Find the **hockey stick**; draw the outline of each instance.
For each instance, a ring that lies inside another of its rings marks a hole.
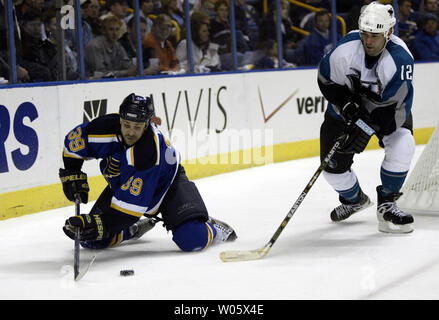
[[[78,280],[80,261],[80,243],[79,239],[80,237],[80,231],[78,227],[75,232],[74,247],[74,280]],[[80,196],[77,192],[74,196],[75,198],[75,215],[78,216],[80,215]]]
[[[317,170],[288,213],[272,237],[266,245],[259,249],[243,251],[225,251],[220,253],[220,257],[222,261],[227,262],[244,261],[261,259],[266,256],[291,218],[294,214],[323,170],[327,165],[335,153],[347,136],[347,133],[343,132],[336,140],[333,146],[324,159]],[[359,118],[355,123],[357,126],[370,136],[371,136],[376,132],[369,125]],[[354,125],[354,123],[349,122],[348,126]]]
[[[280,235],[283,230],[302,202],[317,179],[321,173],[327,165],[342,142],[346,137],[346,133],[337,138],[333,146],[324,159],[321,163],[319,167],[310,180],[288,213],[272,237],[267,244],[263,247],[259,249],[243,251],[225,251],[220,253],[220,257],[223,262],[231,262],[242,261],[255,260],[260,259],[266,256]]]
[[[95,250],[94,249],[93,257],[84,270],[80,271],[80,232],[79,228],[75,231],[74,248],[74,279],[75,281],[79,281],[88,271],[96,258],[97,254]],[[75,194],[75,214],[76,216],[80,215],[80,196],[79,194]]]
[[[75,281],[79,281],[88,271],[95,260],[97,255],[96,249],[95,251],[94,249],[93,255],[91,260],[88,264],[85,269],[79,272],[75,279]]]

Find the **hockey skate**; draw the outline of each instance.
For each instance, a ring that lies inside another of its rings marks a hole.
[[[378,203],[377,207],[378,229],[379,231],[389,233],[409,233],[413,231],[412,224],[414,221],[413,216],[404,212],[398,208],[396,204],[396,200],[403,194],[401,193],[394,193],[387,196],[382,196],[382,186],[377,186],[377,193]]]
[[[145,218],[140,220],[131,226],[130,226],[129,230],[130,234],[130,239],[138,239],[143,236],[143,235],[154,227],[157,221],[155,219]]]
[[[234,230],[227,224],[215,218],[211,217],[210,216],[208,222],[213,225],[216,230],[216,233],[215,242],[220,241],[226,242],[227,241],[233,241],[237,239],[237,236]]]
[[[330,216],[331,220],[335,222],[339,222],[344,220],[348,218],[353,214],[365,209],[373,205],[368,196],[362,192],[360,188],[360,197],[359,201],[355,203],[349,202],[340,196],[339,199],[342,204],[337,207],[331,212]]]

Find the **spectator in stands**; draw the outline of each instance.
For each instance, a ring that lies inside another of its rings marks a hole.
[[[423,19],[426,14],[433,14],[437,17],[439,17],[438,0],[422,0],[418,14],[418,28],[422,28]]]
[[[306,25],[306,21],[310,18],[311,18],[310,21],[314,21],[313,17],[315,13],[308,11],[310,10],[297,6],[290,6],[289,13],[289,15],[292,20],[294,25],[299,26],[303,20]],[[300,2],[302,2],[315,8],[325,9],[330,10],[330,7],[332,0],[303,0]],[[314,27],[311,23],[311,25],[309,29],[310,31]],[[305,16],[310,15],[310,17]]]
[[[235,0],[235,12],[236,28],[242,31],[243,35],[249,46],[251,50],[256,49],[259,41],[259,32],[260,16],[255,7],[251,5],[246,3],[246,0]]]
[[[110,16],[115,16],[120,19],[122,24],[120,28],[119,35],[119,39],[127,30],[127,26],[124,20],[128,13],[128,4],[127,0],[108,0],[108,5],[109,11],[105,14],[99,17],[102,21],[106,18]]]
[[[272,69],[279,68],[279,64],[278,45],[276,41],[272,39],[263,39],[259,42],[259,46],[255,54],[255,69]],[[281,68],[292,68],[296,67],[296,64],[288,63],[284,58]]]
[[[210,29],[210,25],[211,18],[207,12],[201,9],[199,10],[195,10],[191,15],[191,21],[194,20],[196,20],[201,23],[202,22],[208,25]]]
[[[194,68],[194,72],[199,73],[205,73],[213,71],[220,71],[220,59],[218,53],[218,45],[209,41],[209,17],[207,13],[199,11],[198,13],[194,12],[191,16],[192,53]],[[180,62],[180,66],[188,72],[190,71],[189,62],[187,58],[187,40],[183,39],[179,44],[176,51],[176,54]]]
[[[130,20],[126,23],[128,28],[126,33],[118,40],[125,50],[129,58],[132,59],[134,64],[137,57],[137,30],[135,20],[135,16],[132,16]],[[139,17],[140,23],[140,35],[141,42],[146,35],[147,23],[145,17]]]
[[[129,58],[125,50],[118,41],[122,23],[120,19],[114,16],[109,16],[103,20],[103,35],[97,37],[90,41],[85,50],[84,61],[85,59],[85,68],[87,76],[94,79],[104,77],[119,77],[134,76],[136,73],[136,67]]]
[[[410,49],[412,47],[412,43],[414,39],[414,36],[417,30],[416,18],[412,10],[412,5],[411,0],[398,0],[398,26],[399,36],[407,45]]]
[[[17,19],[16,8],[16,4],[21,0],[13,0],[12,12],[13,20],[15,45],[17,61],[16,69],[17,75],[17,80],[20,82],[25,82],[31,80],[28,71],[22,66],[20,64],[22,52],[21,41],[21,29]],[[10,67],[8,61],[8,47],[7,38],[7,36],[0,37],[0,76],[6,79],[9,79],[9,69]],[[0,34],[6,35],[6,26],[5,13],[4,0],[0,0]]]
[[[164,13],[171,17],[174,21],[176,21],[180,28],[183,29],[185,24],[184,15],[184,13],[178,8],[178,4],[177,0],[161,0],[161,8],[160,13]]]
[[[127,27],[128,25],[128,31],[118,40],[124,48],[127,53],[128,57],[131,59],[133,64],[137,66],[137,30],[135,22],[135,17],[133,16],[128,22]],[[144,17],[140,17],[140,25],[141,41],[146,37],[147,22]],[[146,68],[144,68],[143,73],[145,75],[155,75],[159,70],[158,65],[151,65]]]
[[[332,34],[330,31],[330,19],[329,12],[325,9],[316,12],[315,18],[315,27],[307,37],[304,44],[304,49],[305,65],[317,65],[320,61],[324,54],[325,54],[331,50],[333,46],[332,41]],[[338,41],[341,37],[338,33],[336,41]]]
[[[219,48],[218,52],[220,55],[229,54],[232,52],[231,43],[231,30],[229,20],[229,3],[225,0],[218,0],[215,4],[215,18],[211,20],[210,24],[211,30],[210,36],[212,42],[219,44]],[[243,53],[249,51],[249,47],[244,38],[241,30],[236,29],[236,34],[237,52]]]
[[[159,14],[154,21],[154,25],[150,34],[147,35],[143,40],[143,54],[144,66],[148,67],[152,64],[159,63],[159,69],[161,73],[176,73],[181,72],[179,62],[172,44],[168,39],[171,34],[171,32],[173,25],[169,16],[165,14]]]
[[[424,0],[422,3],[424,4],[424,8],[425,13],[429,13],[434,14],[437,16],[439,13],[439,8],[438,1],[436,0]]]
[[[99,0],[81,0],[81,2],[82,18],[90,25],[93,36],[95,36],[102,35],[102,21],[99,17],[100,10],[101,8]]]
[[[43,6],[44,2],[44,0],[23,0],[20,5],[17,2],[16,10],[17,8],[17,12],[16,12],[18,20],[20,21],[24,18],[23,15],[30,11],[42,13]]]
[[[39,61],[51,71],[51,81],[63,80],[59,76],[57,50],[58,52],[57,44],[56,13],[55,8],[50,8],[44,12],[43,19],[45,30],[47,37],[42,43],[39,49]],[[65,44],[65,54],[66,76],[66,80],[76,80],[80,78],[78,67],[75,55],[67,44]]]
[[[91,0],[80,0],[81,6],[81,14],[82,36],[84,48],[87,45],[90,40],[94,37],[91,26],[89,24],[86,19],[87,18],[86,13],[88,11],[84,10],[83,11],[83,7],[89,4]],[[76,30],[72,29],[66,29],[65,32],[65,41],[71,46],[72,50],[78,51],[78,49],[76,41]],[[55,7],[55,3],[48,9],[50,10]]]
[[[20,65],[24,67],[28,72],[30,77],[30,81],[34,82],[51,81],[51,75],[49,69],[41,64],[41,62],[39,58],[38,49],[42,42],[41,29],[42,31],[42,23],[41,12],[37,10],[28,10],[22,17],[21,23],[22,25],[21,41],[22,51],[22,59],[20,59]]]
[[[200,10],[203,11],[208,14],[210,19],[214,19],[215,17],[215,3],[218,1],[216,0],[205,0],[201,1],[201,6]]]
[[[161,7],[157,11],[158,14],[164,14],[168,15],[171,19],[173,26],[171,33],[167,40],[171,42],[175,49],[180,39],[181,33],[185,26],[184,14],[177,6],[177,0],[161,0]]]
[[[432,61],[439,61],[439,46],[438,27],[438,21],[437,17],[433,14],[425,14],[423,20],[423,24],[422,29],[417,32],[413,44],[413,52],[415,60]]]
[[[296,47],[296,43],[300,40],[300,35],[291,29],[292,24],[291,20],[289,16],[289,8],[290,6],[288,0],[281,0],[280,6],[281,4],[282,34],[283,54],[285,59],[289,62],[293,63],[295,62],[294,51]],[[276,4],[277,3],[273,2],[270,7],[269,13],[266,19],[264,19],[261,25],[260,32],[260,39],[271,39],[277,41],[277,15]]]
[[[146,23],[146,26],[145,35],[149,34],[151,30],[153,25],[153,20],[148,16],[154,13],[154,4],[153,0],[139,0],[139,6],[140,10],[139,12],[139,16],[145,19]],[[132,13],[125,18],[125,22],[128,26],[128,23],[134,15],[134,13]]]

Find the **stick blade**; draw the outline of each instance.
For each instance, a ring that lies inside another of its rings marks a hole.
[[[95,251],[92,258],[85,268],[81,271],[80,272],[78,268],[77,274],[75,270],[74,280],[76,281],[79,281],[88,271],[95,260],[97,255],[96,251]]]
[[[229,251],[225,251],[220,253],[220,259],[224,262],[231,262],[246,261],[262,259],[268,253],[269,249],[269,247],[264,247],[264,248],[253,250],[243,250]]]

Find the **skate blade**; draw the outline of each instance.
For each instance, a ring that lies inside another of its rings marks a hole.
[[[414,232],[413,231],[412,223],[403,225],[396,225],[388,221],[379,221],[378,230],[381,232],[385,233],[402,234]]]

